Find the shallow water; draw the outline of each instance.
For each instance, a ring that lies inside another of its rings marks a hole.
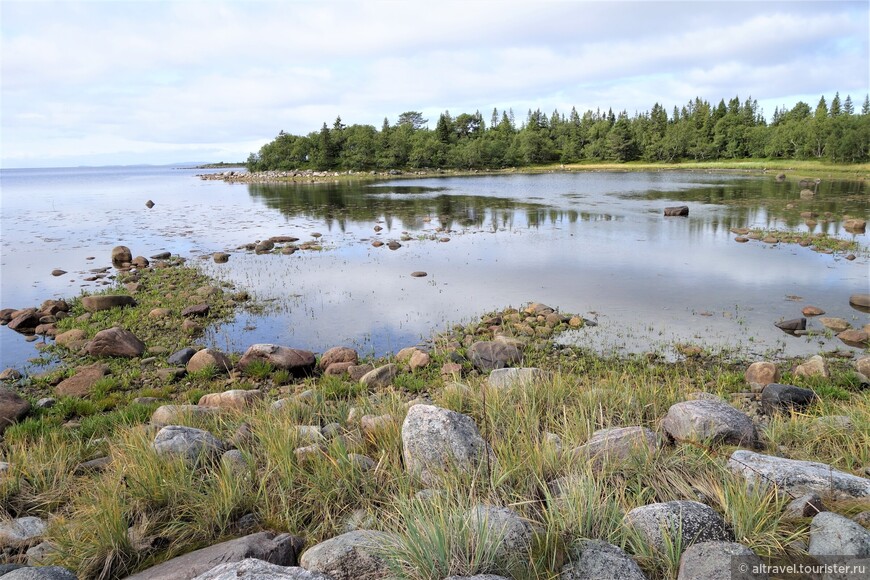
[[[812,229],[867,243],[866,235],[852,235],[842,229],[843,216],[868,218],[870,198],[863,182],[822,181],[811,200],[801,200],[797,181],[777,183],[772,177],[680,172],[554,174],[432,178],[369,183],[294,185],[231,184],[196,179],[197,170],[162,167],[2,171],[2,248],[0,252],[0,307],[24,307],[101,286],[81,281],[90,269],[108,265],[111,247],[124,243],[137,255],[149,256],[163,250],[194,258],[222,250],[232,253],[228,264],[196,260],[209,274],[235,283],[271,305],[265,317],[246,313],[209,333],[203,341],[224,350],[242,351],[251,343],[268,342],[321,351],[340,343],[379,355],[397,350],[486,311],[536,300],[599,321],[599,326],[574,333],[565,339],[601,351],[642,352],[676,340],[758,354],[773,350],[787,356],[848,347],[835,339],[786,336],[772,325],[776,320],[799,317],[803,305],[814,304],[861,327],[869,318],[848,305],[848,295],[868,291],[868,252],[849,263],[842,254],[826,255],[795,245],[733,242],[732,226],[808,230],[799,215],[802,210],[831,215]],[[307,241],[320,232],[321,251],[255,255],[237,247],[276,235],[291,235]],[[16,333],[0,327],[1,367],[22,366],[39,352]],[[689,218],[663,218],[663,206],[688,204]],[[404,238],[399,250],[372,247],[371,241]],[[424,279],[409,276],[417,269],[429,273]],[[52,278],[54,267],[70,273]]]

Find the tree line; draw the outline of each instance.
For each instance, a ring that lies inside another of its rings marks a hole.
[[[828,103],[823,95],[814,109],[802,101],[789,108],[777,108],[768,123],[755,100],[734,98],[714,106],[699,97],[668,113],[658,102],[648,111],[630,116],[625,112],[589,110],[581,115],[574,107],[567,115],[555,110],[549,115],[531,109],[519,125],[512,110],[493,110],[487,123],[479,111],[452,116],[448,111],[440,114],[433,130],[419,111],[404,112],[393,125],[385,118],[380,131],[371,125],[345,125],[339,116],[331,127],[324,123],[320,130],[301,136],[280,132],[276,138],[248,157],[247,166],[250,171],[307,169],[356,171],[413,168],[491,169],[554,163],[576,163],[586,161],[626,162],[631,161],[665,162],[726,160],[754,158],[785,159],[822,159],[843,164],[870,161],[870,97],[866,96],[859,112],[849,95],[842,101],[838,93]]]

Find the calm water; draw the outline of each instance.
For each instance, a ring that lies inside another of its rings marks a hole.
[[[433,178],[361,184],[287,186],[234,184],[196,179],[201,170],[164,167],[2,170],[2,253],[0,257],[0,307],[28,307],[48,298],[74,295],[100,287],[82,280],[90,269],[109,265],[110,248],[121,243],[145,257],[166,250],[191,258],[211,275],[236,283],[272,305],[267,316],[242,315],[205,336],[205,344],[239,352],[255,342],[269,342],[321,351],[338,344],[353,344],[366,353],[383,354],[420,341],[425,336],[493,309],[535,301],[598,319],[599,325],[566,338],[602,351],[640,352],[676,340],[759,353],[772,349],[791,356],[847,347],[836,341],[791,337],[772,327],[778,319],[799,317],[803,305],[814,304],[861,327],[869,317],[848,306],[849,294],[870,291],[867,252],[851,263],[841,255],[824,255],[796,245],[736,244],[730,227],[807,228],[799,214],[802,210],[831,215],[812,229],[868,242],[866,235],[853,236],[841,229],[843,216],[870,218],[870,195],[862,182],[822,181],[813,200],[801,200],[797,182],[777,183],[770,177],[674,172],[561,174]],[[323,251],[299,251],[292,255],[256,255],[237,249],[240,245],[282,234],[307,240],[318,231]],[[0,327],[1,367],[23,366],[38,350],[16,333]],[[688,204],[690,218],[662,218],[663,206]],[[216,251],[232,253],[228,264],[196,259]],[[401,249],[373,248],[372,240],[398,240],[404,236]],[[70,272],[62,277],[50,276],[54,267]],[[416,270],[427,271],[426,278],[409,277]],[[149,211],[144,204],[150,199],[157,205]]]

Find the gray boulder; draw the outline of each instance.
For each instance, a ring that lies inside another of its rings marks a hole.
[[[695,544],[687,549],[681,557],[677,580],[759,580],[768,578],[766,573],[753,574],[753,568],[760,571],[765,563],[752,550],[738,543],[718,541],[710,541]]]
[[[186,366],[189,361],[197,351],[190,347],[186,347],[177,351],[168,357],[167,362],[169,365],[178,366]]]
[[[870,480],[836,470],[827,464],[787,459],[760,454],[745,450],[736,450],[728,461],[729,468],[734,472],[742,475],[750,486],[762,486],[775,485],[782,490],[796,496],[800,496],[810,493],[815,493],[824,498],[848,500],[853,499],[870,498]]]
[[[26,516],[7,521],[0,522],[0,552],[6,549],[17,551],[22,551],[41,542],[47,528],[46,522],[40,518],[32,516]]]
[[[607,463],[625,461],[636,455],[644,455],[651,456],[661,447],[662,441],[656,433],[644,427],[634,426],[630,427],[620,427],[597,430],[588,441],[570,452],[577,459],[584,459],[592,461],[595,466],[599,467]]]
[[[248,558],[243,560],[219,565],[205,573],[198,576],[193,580],[332,580],[327,576],[314,572],[308,571],[300,567],[288,567],[276,565],[256,558]]]
[[[639,507],[628,512],[625,517],[626,523],[633,528],[652,546],[661,551],[665,546],[665,534],[669,534],[673,541],[680,535],[683,547],[696,543],[710,541],[732,541],[734,536],[720,515],[708,506],[694,501],[672,501],[664,503],[657,503]]]
[[[661,425],[664,430],[676,441],[686,440],[699,443],[755,446],[758,440],[756,430],[752,421],[747,415],[723,401],[710,399],[697,399],[678,403],[671,406]]]
[[[22,567],[14,570],[2,575],[3,580],[77,580],[76,575],[72,572],[65,568],[57,566],[47,566],[43,567]]]
[[[528,559],[532,545],[534,531],[531,525],[511,508],[483,505],[479,505],[470,509],[466,516],[466,521],[472,530],[486,530],[485,538],[498,543],[496,554],[501,557],[508,557],[513,556],[524,560]]]
[[[316,358],[313,352],[270,344],[256,344],[249,347],[238,363],[238,367],[243,370],[256,361],[260,361],[271,364],[273,368],[290,371],[293,376],[300,377],[307,376],[313,373],[316,363]]]
[[[231,540],[188,553],[128,577],[128,580],[189,580],[207,572],[222,564],[237,562],[250,558],[254,558],[280,566],[295,566],[300,552],[304,544],[303,539],[287,534],[276,535],[272,532],[259,532],[254,534]]]
[[[16,393],[4,388],[0,388],[0,435],[11,425],[16,423],[27,415],[31,409],[31,404]]]
[[[480,575],[468,576],[450,576],[443,579],[445,580],[509,580],[508,578],[501,576],[490,574],[478,574]]]
[[[636,562],[623,550],[616,546],[600,540],[584,540],[579,543],[578,554],[562,567],[560,575],[560,580],[598,580],[602,579],[615,580],[647,580],[645,576]]]
[[[532,385],[548,379],[550,374],[538,368],[530,367],[528,368],[500,368],[491,371],[488,380],[488,386],[495,389],[508,389],[516,387],[523,387]]]
[[[497,369],[508,367],[522,362],[522,354],[516,346],[496,341],[483,341],[474,343],[469,349],[468,354],[474,367],[483,372],[488,372]]]
[[[118,327],[115,327],[99,331],[87,345],[86,352],[93,356],[108,356],[132,358],[141,356],[145,351],[146,345],[141,341],[130,331]]]
[[[776,383],[771,383],[766,386],[761,394],[761,401],[763,409],[768,413],[773,413],[778,411],[799,410],[805,409],[817,399],[815,392],[810,389],[803,388],[795,386]]]
[[[398,373],[398,366],[394,364],[387,364],[372,370],[368,372],[360,378],[359,382],[364,385],[371,388],[384,388],[390,385]]]
[[[813,557],[836,556],[855,556],[863,558],[870,558],[870,531],[850,519],[832,512],[824,512],[815,516],[811,523],[809,552]]]
[[[387,563],[381,555],[382,548],[396,541],[392,534],[369,530],[355,530],[332,538],[314,546],[304,552],[300,560],[301,566],[307,570],[324,574],[336,580],[379,580],[390,576],[390,571]]]
[[[403,456],[407,470],[418,477],[428,486],[437,486],[445,472],[452,468],[467,473],[473,473],[485,463],[488,457],[491,463],[495,463],[495,456],[487,443],[483,440],[474,421],[467,416],[453,411],[430,405],[419,404],[410,407],[402,426]]]
[[[152,425],[163,427],[171,425],[178,425],[183,424],[190,419],[206,417],[210,417],[220,413],[222,409],[215,407],[208,407],[196,405],[162,405],[155,410],[152,415],[150,421]]]
[[[194,464],[201,458],[207,458],[214,457],[222,453],[224,449],[224,443],[206,431],[190,427],[174,425],[170,425],[162,428],[156,435],[152,445],[157,454],[161,456],[179,456],[189,463]]]

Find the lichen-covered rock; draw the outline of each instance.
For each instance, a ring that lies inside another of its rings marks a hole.
[[[679,538],[684,547],[695,543],[710,541],[733,541],[733,534],[720,515],[708,506],[694,501],[672,501],[663,503],[656,503],[636,508],[628,512],[625,517],[626,523],[637,531],[652,546],[661,551],[666,546],[665,533],[670,536],[671,541],[675,541]]]
[[[503,368],[492,370],[488,378],[488,386],[495,389],[506,389],[529,386],[549,379],[549,373],[538,368],[530,367],[524,368]]]
[[[398,373],[398,367],[394,364],[389,364],[376,368],[368,372],[359,379],[360,383],[370,388],[384,388],[390,385]]]
[[[623,462],[636,455],[651,457],[662,445],[662,441],[656,433],[644,427],[633,426],[631,427],[620,427],[597,430],[586,443],[574,449],[570,452],[575,458],[588,460],[599,466],[613,462]]]
[[[826,464],[788,459],[760,454],[745,450],[736,450],[728,461],[729,469],[743,476],[751,487],[775,485],[783,491],[799,496],[810,493],[816,493],[823,498],[848,500],[853,499],[870,498],[870,480],[834,469]]]
[[[222,564],[198,576],[193,580],[331,580],[330,577],[295,566],[289,567],[271,564],[263,560],[248,558],[237,562]]]
[[[768,577],[766,573],[754,574],[753,569],[762,570],[764,563],[752,550],[738,543],[719,541],[710,541],[695,544],[688,548],[681,557],[677,580],[762,580]]]
[[[870,558],[870,532],[859,524],[847,518],[831,512],[824,512],[815,516],[811,523],[809,553],[815,557],[838,556],[850,556],[864,558]]]
[[[189,418],[193,419],[212,416],[220,412],[222,409],[215,407],[207,407],[196,405],[162,405],[155,410],[152,415],[150,421],[152,425],[158,426],[177,425],[186,423]]]
[[[751,419],[744,413],[722,401],[709,399],[700,399],[681,402],[672,405],[662,423],[662,428],[676,441],[689,441],[706,444],[730,444],[754,447],[758,441],[756,429]]]
[[[203,395],[198,402],[199,406],[241,410],[252,406],[263,399],[263,392],[255,389],[249,390],[233,389],[228,391]]]
[[[485,465],[488,458],[491,463],[495,462],[494,454],[482,437],[473,420],[466,415],[431,405],[418,404],[410,408],[402,425],[403,456],[407,470],[422,480],[427,485],[436,487],[446,472],[452,469],[467,473],[473,473]]]
[[[534,536],[534,530],[530,524],[511,508],[483,505],[479,505],[470,509],[466,516],[466,521],[473,532],[487,530],[483,535],[490,541],[499,542],[495,552],[498,557],[516,557],[524,560],[528,560]]]
[[[381,554],[384,547],[396,541],[395,537],[390,533],[367,530],[355,530],[329,539],[310,548],[303,553],[299,563],[307,570],[324,574],[335,580],[379,580],[390,577],[390,570],[387,563]]]
[[[209,459],[221,454],[225,449],[224,443],[206,431],[190,427],[174,425],[170,425],[162,428],[156,435],[152,445],[156,453],[161,456],[175,456],[182,457],[187,463],[195,464],[200,458]]]
[[[14,551],[20,551],[40,543],[47,529],[47,525],[45,521],[38,517],[30,516],[26,516],[7,521],[0,522],[0,554],[5,549],[10,549]]]
[[[646,577],[636,562],[623,550],[616,546],[600,540],[583,540],[578,543],[577,555],[572,555],[569,562],[562,567],[560,575],[560,580],[597,580],[601,579],[616,580],[646,580]]]

